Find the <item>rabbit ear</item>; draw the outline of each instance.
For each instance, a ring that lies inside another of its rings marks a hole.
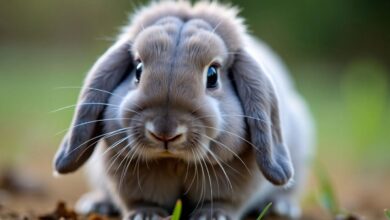
[[[256,157],[258,165],[264,176],[271,182],[276,185],[282,185],[287,183],[293,175],[293,168],[288,149],[283,143],[280,122],[277,97],[273,86],[269,78],[257,63],[246,51],[240,50],[236,56],[231,71],[232,77],[236,87],[236,90],[240,99],[246,116],[246,120],[249,127],[251,142],[256,149]]]
[[[133,68],[132,63],[132,59],[129,51],[130,47],[129,42],[125,40],[121,40],[112,46],[103,56],[99,58],[90,71],[87,76],[80,94],[79,99],[71,127],[68,133],[65,137],[56,155],[54,162],[55,170],[60,173],[68,173],[76,170],[90,157],[97,143],[96,137],[101,133],[102,128],[96,120],[101,119],[103,111],[109,98],[110,94],[123,79],[129,70],[129,68]]]

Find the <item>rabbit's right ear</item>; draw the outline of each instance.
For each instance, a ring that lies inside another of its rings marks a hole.
[[[101,133],[101,127],[97,120],[101,119],[103,111],[110,96],[113,91],[126,75],[133,67],[133,60],[130,53],[130,45],[128,40],[122,39],[114,44],[103,56],[99,58],[90,71],[87,76],[80,94],[78,102],[71,127],[64,139],[54,159],[54,166],[56,171],[60,173],[68,173],[76,170],[90,157],[96,145],[96,139]]]
[[[256,151],[256,159],[260,169],[265,177],[272,183],[276,185],[285,185],[292,177],[294,172],[289,152],[283,141],[279,111],[278,101],[276,91],[270,79],[263,68],[253,59],[249,53],[244,50],[239,50],[235,58],[231,71],[234,82],[239,97],[245,114],[245,118],[249,127],[250,140]]]

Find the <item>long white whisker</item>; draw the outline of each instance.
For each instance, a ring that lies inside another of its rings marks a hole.
[[[125,160],[127,155],[131,152],[133,148],[130,148],[130,149],[126,155],[121,161],[118,166],[115,172],[115,176],[116,174],[122,165],[123,161]],[[124,148],[127,148],[131,146],[134,142],[134,140],[130,140],[132,141],[129,141],[127,145],[124,146]],[[130,136],[126,137],[129,138],[130,138]],[[132,136],[134,136],[133,134]]]
[[[138,185],[140,189],[141,193],[143,191],[142,189],[140,177],[140,167],[139,163],[142,162],[142,157],[140,156],[138,156],[136,164],[137,172],[137,179]],[[144,148],[140,147],[141,153],[140,151],[140,155],[143,155],[144,151]],[[141,162],[138,162],[139,161]]]
[[[113,93],[106,90],[99,89],[91,87],[87,87],[73,86],[69,86],[65,87],[58,87],[54,89],[86,89],[100,92],[109,94],[113,96],[119,97],[119,98],[123,99],[124,97],[118,95]]]
[[[88,145],[86,149],[89,149],[89,147],[94,145],[95,144],[99,141],[100,141],[100,138],[104,138],[111,137],[115,135],[120,134],[125,132],[127,131],[123,131],[130,128],[132,127],[125,127],[127,128],[118,129],[114,131],[105,133],[106,134],[99,135],[88,140],[82,143],[75,148],[71,150],[71,151],[66,154],[69,155],[80,148],[81,147],[86,144],[93,140],[97,139],[98,140]],[[85,152],[85,151],[86,150],[82,151]],[[81,153],[80,155],[82,155]]]
[[[129,168],[130,163],[131,165],[132,158],[135,153],[135,152],[137,149],[137,145],[134,145],[125,156],[126,160],[124,167],[124,169],[122,171],[120,179],[119,188],[121,188],[123,181],[123,180],[127,173]],[[130,144],[134,144],[136,142],[135,140]],[[131,154],[131,158],[129,157]]]
[[[219,179],[214,167],[214,166],[209,157],[206,157],[206,158],[208,161],[213,171],[214,176],[216,181],[217,187],[217,195],[219,195],[220,194]],[[214,154],[211,150],[207,149],[206,149],[209,153],[210,151],[210,153],[217,163],[217,164],[219,163],[218,159],[214,156]]]
[[[79,104],[74,104],[59,108],[52,111],[51,112],[51,113],[55,113],[63,110],[75,107],[77,107],[85,105],[97,105],[108,106],[112,107],[121,108],[121,106],[113,104],[105,103],[77,103]],[[137,114],[139,114],[139,112],[132,109],[126,108],[124,108],[125,110],[136,113]]]
[[[264,119],[258,118],[252,116],[237,114],[220,114],[220,116],[233,117],[242,117],[251,119],[259,121],[266,123],[270,123],[271,122]],[[212,117],[218,117],[214,115],[202,115],[204,116],[197,117],[193,119],[193,120],[205,118]]]
[[[199,155],[200,153],[195,148],[195,153],[197,160],[201,163],[199,163],[201,170],[202,175],[201,178],[201,196],[195,208],[195,211],[199,206],[202,207],[203,205],[203,201],[205,197],[206,192],[205,187],[205,175],[203,167],[203,164],[201,162],[201,155]]]
[[[205,145],[201,143],[206,150],[208,150],[208,151],[214,158],[224,174],[225,177],[229,184],[231,191],[233,187],[232,188],[232,184],[229,177],[226,172],[224,168],[223,167],[223,166],[216,157],[216,155],[209,149]]]
[[[250,170],[247,166],[245,162],[241,159],[241,157],[227,146],[219,141],[218,141],[215,139],[203,134],[199,134],[214,142],[218,144],[217,145],[221,146],[230,152],[243,164],[250,175],[251,175],[251,171]],[[239,173],[238,170],[237,172]]]
[[[68,128],[66,128],[56,133],[55,136],[56,136],[65,132],[71,129],[75,129],[74,128],[90,124],[99,122],[110,121],[121,120],[130,119],[132,118],[110,118],[106,119],[101,119],[89,121],[85,122],[72,126]]]
[[[194,127],[201,127],[213,129],[218,130],[224,132],[225,132],[234,136],[235,136],[240,139],[247,143],[254,148],[254,151],[255,149],[258,153],[259,151],[255,145],[254,145],[249,141],[236,134],[229,131],[227,131],[223,129],[219,129],[214,127],[206,126],[199,126],[195,125]]]
[[[188,175],[190,163],[189,160],[186,160],[187,162],[186,174],[185,175],[184,182],[186,182]]]
[[[188,194],[188,193],[190,190],[195,180],[196,177],[197,179],[197,167],[196,162],[194,162],[195,174],[192,179],[190,184],[188,188],[184,194],[184,195]],[[193,156],[194,154],[195,156],[194,150],[191,148],[190,148]]]
[[[101,154],[101,158],[102,157],[107,154],[107,153],[115,148],[121,144],[119,143],[121,143],[130,137],[128,136],[125,137],[117,141],[113,144],[107,147],[107,149]]]
[[[126,151],[127,148],[125,147],[119,151],[113,156],[109,162],[110,162],[110,164],[107,170],[107,172],[109,172],[114,164],[115,164],[115,161],[121,156],[119,155],[123,155],[121,154]]]
[[[205,168],[208,178],[209,182],[210,192],[211,208],[211,215],[213,212],[213,191],[211,179],[210,173],[206,162],[203,157],[199,159],[201,159],[201,164],[202,162],[205,166]],[[205,195],[206,197],[206,192]]]

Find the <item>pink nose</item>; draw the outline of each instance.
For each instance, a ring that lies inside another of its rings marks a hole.
[[[165,142],[172,142],[178,139],[182,136],[182,133],[170,135],[162,134],[158,134],[153,132],[149,130],[147,131],[149,132],[151,136],[160,141]]]

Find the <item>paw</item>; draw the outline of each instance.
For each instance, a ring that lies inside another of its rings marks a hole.
[[[230,220],[234,219],[230,217],[227,212],[222,209],[213,208],[215,209],[208,208],[205,208],[197,211],[192,215],[190,219],[193,220]]]
[[[301,209],[299,203],[295,201],[291,201],[290,199],[282,198],[278,198],[280,199],[276,199],[273,203],[272,208],[273,213],[277,215],[278,216],[291,219],[296,219],[300,218],[301,214]]]
[[[142,208],[139,208],[133,211],[128,212],[124,217],[123,220],[161,220],[169,215],[168,212],[167,212],[163,209],[155,207],[146,207]]]
[[[119,216],[120,212],[118,208],[107,198],[100,194],[95,192],[91,192],[82,196],[79,200],[76,205],[76,211],[79,213],[85,214],[96,213],[103,215],[110,216]]]

